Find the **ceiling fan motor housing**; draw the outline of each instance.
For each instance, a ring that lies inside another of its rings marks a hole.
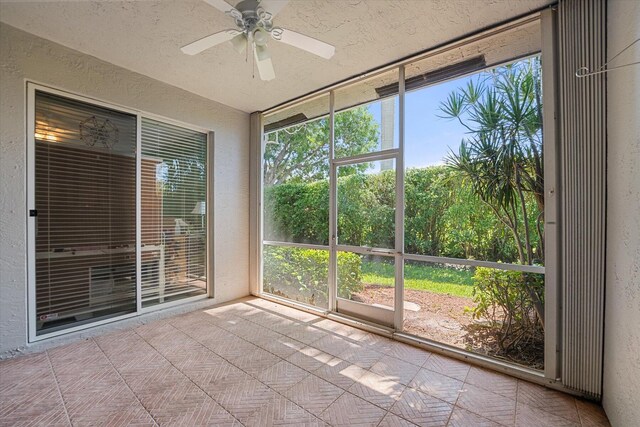
[[[253,33],[257,30],[263,30],[270,33],[273,28],[272,15],[261,7],[259,1],[255,0],[243,0],[236,6],[235,10],[228,12],[235,20],[239,30],[248,35]]]

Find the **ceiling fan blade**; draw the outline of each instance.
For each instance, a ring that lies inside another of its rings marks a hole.
[[[257,46],[256,44],[254,52],[257,66],[262,81],[269,81],[275,79],[275,73],[271,59],[270,54],[266,46]]]
[[[193,55],[197,54],[203,51],[212,47],[230,40],[238,34],[238,31],[230,30],[226,30],[205,37],[186,45],[181,48],[182,52],[186,54]]]
[[[261,0],[260,5],[265,11],[269,13],[274,17],[289,3],[289,0]]]
[[[224,0],[204,0],[205,2],[224,13],[236,9]]]
[[[335,53],[335,47],[331,45],[311,37],[286,29],[281,29],[281,37],[275,39],[290,45],[309,52],[326,59],[330,59]]]

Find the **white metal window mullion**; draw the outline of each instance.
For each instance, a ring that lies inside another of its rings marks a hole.
[[[336,311],[337,303],[337,207],[337,172],[335,163],[335,123],[334,119],[335,113],[335,91],[330,91],[329,96],[330,109],[329,116],[329,164],[330,168],[329,183],[329,245],[330,249],[329,253],[328,280],[328,311]]]
[[[559,275],[560,258],[559,229],[561,219],[558,201],[558,152],[557,92],[558,88],[557,75],[557,12],[553,9],[547,9],[541,13],[542,39],[541,61],[542,65],[542,92],[547,95],[543,97],[543,152],[545,196],[544,226],[545,240],[545,276],[544,280],[545,292],[545,324],[544,367],[545,377],[551,379],[562,378],[561,347],[561,327],[559,313],[561,298]]]
[[[397,331],[402,331],[403,327],[404,309],[404,221],[405,212],[404,205],[405,201],[404,192],[405,124],[405,65],[400,65],[398,70],[399,72],[399,142],[398,153],[396,159],[396,192],[395,231],[395,248],[396,252],[395,261],[395,283],[394,326]]]
[[[205,267],[207,295],[210,299],[215,297],[214,277],[215,272],[214,231],[214,202],[214,159],[215,133],[211,130],[207,135],[206,158],[207,163],[206,170],[206,193],[205,197],[206,201],[205,205],[206,227]]]

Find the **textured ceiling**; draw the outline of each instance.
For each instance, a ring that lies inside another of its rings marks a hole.
[[[203,36],[232,27],[232,19],[200,0],[128,1],[81,1],[11,2],[0,0],[0,20],[10,25],[117,65],[247,112],[262,110],[325,86],[455,38],[538,8],[554,1],[545,0],[292,0],[274,20],[276,25],[307,34],[336,46],[336,54],[331,60],[325,60],[295,48],[272,41],[270,45],[277,79],[265,83],[254,75],[252,60],[234,51],[228,42],[193,57],[181,53],[180,47]]]

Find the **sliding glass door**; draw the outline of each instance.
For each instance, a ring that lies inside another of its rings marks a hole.
[[[149,307],[207,295],[208,233],[207,185],[209,176],[206,133],[143,117],[138,113],[42,87],[29,84],[29,113],[31,125],[29,133],[29,251],[29,310],[30,340],[35,340],[134,314]]]

